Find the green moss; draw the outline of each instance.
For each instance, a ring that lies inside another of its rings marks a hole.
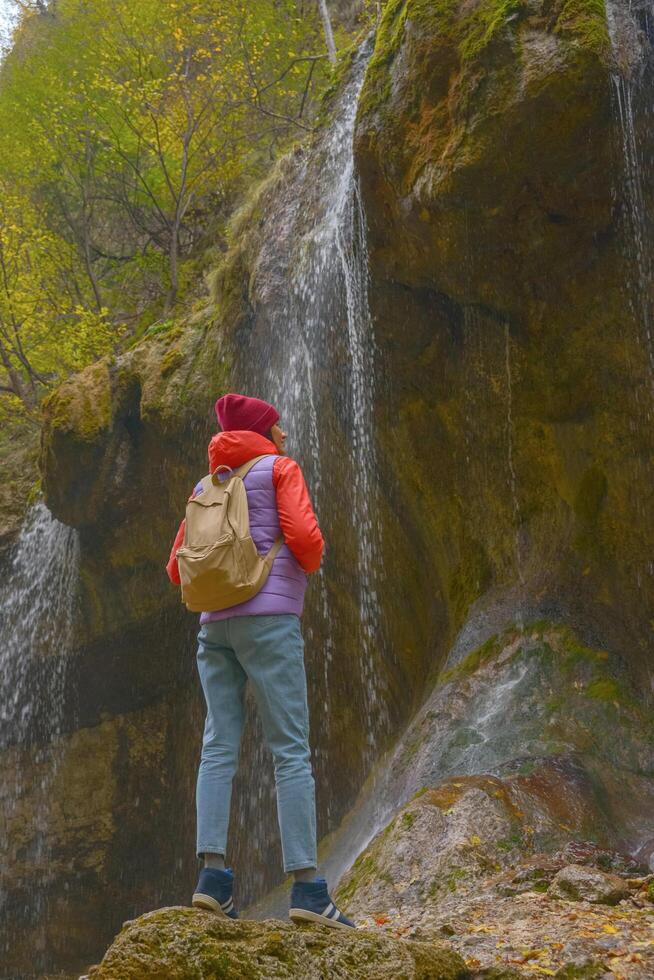
[[[523,980],[524,976],[522,972],[515,969],[509,966],[493,966],[484,968],[482,975],[485,980]]]
[[[477,85],[478,67],[493,44],[505,37],[510,39],[515,36],[522,16],[530,16],[533,12],[526,0],[480,0],[471,12],[465,13],[467,6],[460,0],[390,0],[385,7],[377,33],[374,52],[369,64],[359,106],[360,118],[377,110],[389,103],[393,89],[393,62],[402,44],[411,45],[416,63],[420,62],[422,53],[430,52],[428,64],[438,63],[435,72],[441,72],[444,97],[453,77],[459,76],[455,84],[463,106]],[[603,0],[560,0],[549,22],[551,30],[579,49],[603,57],[611,49]],[[433,91],[434,75],[417,80],[409,96],[404,92],[405,116],[409,116],[408,107],[417,108],[426,91]],[[515,64],[504,66],[511,90],[515,80]],[[493,74],[498,82],[500,69],[493,65]],[[516,45],[515,60],[520,61],[521,49]],[[411,25],[410,41],[408,37],[407,25]],[[463,75],[469,79],[462,85]]]
[[[495,843],[495,847],[501,851],[505,852],[509,852],[517,849],[521,849],[523,845],[523,839],[521,835],[517,833],[514,833],[507,837],[498,839]]]
[[[646,894],[647,900],[654,903],[654,880],[650,881],[647,887]]]
[[[42,481],[40,476],[31,485],[28,491],[26,500],[27,506],[30,506],[38,500],[42,492]]]
[[[586,689],[587,695],[596,700],[608,702],[615,702],[624,700],[624,695],[618,683],[613,678],[597,678],[588,685]]]
[[[523,7],[523,0],[485,0],[469,15],[460,18],[461,0],[391,0],[386,6],[377,34],[374,53],[370,61],[359,108],[359,115],[365,115],[386,102],[390,96],[392,81],[391,64],[403,40],[407,22],[416,27],[421,45],[427,45],[432,40],[442,47],[448,45],[457,50],[462,66],[477,59],[506,23],[507,19]]]
[[[479,647],[466,656],[462,662],[449,670],[441,674],[439,678],[439,683],[447,683],[465,676],[469,676],[473,674],[486,662],[495,654],[499,651],[499,639],[498,635],[493,635]]]
[[[530,642],[531,638],[526,636],[525,643],[520,646],[517,651],[516,656],[520,658],[536,657],[551,667],[558,658],[560,661],[560,655],[547,640],[541,639],[535,646]]]
[[[358,857],[355,861],[351,869],[349,881],[337,890],[339,901],[346,902],[351,898],[359,887],[365,882],[379,877],[379,869],[376,861],[372,856],[364,851]]]
[[[184,354],[177,348],[172,348],[163,356],[161,363],[161,375],[165,377],[171,373],[184,362]]]
[[[471,541],[465,548],[465,558],[453,569],[449,583],[448,593],[452,611],[452,617],[457,624],[462,622],[469,607],[490,585],[492,578],[492,571],[490,562],[485,550],[479,542]]]
[[[389,0],[385,7],[381,21],[377,31],[374,51],[367,68],[366,79],[359,103],[358,110],[359,116],[365,115],[387,101],[391,90],[391,64],[402,38],[407,12],[406,0]]]
[[[572,667],[581,662],[593,663],[597,664],[604,662],[608,659],[608,654],[606,651],[585,646],[578,641],[572,631],[566,628],[558,627],[557,634],[560,638],[560,646],[564,654],[564,660],[568,668]]]
[[[105,358],[87,368],[72,379],[64,383],[44,400],[43,407],[46,435],[56,430],[72,432],[81,440],[87,442],[94,442],[100,433],[110,427],[112,416],[111,382],[109,372],[109,360]]]
[[[531,761],[528,761],[521,764],[517,771],[518,775],[525,776],[531,775],[535,771],[536,767],[535,763]]]
[[[467,873],[465,869],[458,866],[454,866],[445,874],[432,879],[427,890],[427,895],[432,899],[440,897],[448,893],[456,892],[459,884],[467,877]]]
[[[453,892],[457,891],[457,883],[461,882],[466,876],[466,872],[464,868],[454,866],[449,872],[446,878],[447,887],[448,891]]]
[[[159,334],[166,333],[174,327],[176,322],[174,319],[170,318],[165,320],[156,322],[150,325],[145,331],[145,336],[150,337]]]
[[[395,818],[389,822],[382,832],[382,837],[388,836],[392,831],[396,825],[397,819]]]
[[[557,980],[599,980],[607,975],[608,969],[605,963],[601,961],[594,961],[581,964],[569,964],[560,968],[556,974]]]
[[[555,33],[564,34],[572,34],[576,42],[582,47],[603,56],[607,54],[610,49],[610,39],[606,15],[605,0],[565,0],[559,6],[560,11],[554,27]]]
[[[409,976],[424,980],[430,977],[452,980],[465,975],[465,964],[459,955],[445,948],[368,932],[339,934],[308,923],[299,927],[277,921],[256,922],[244,920],[234,923],[204,912],[176,908],[156,910],[128,923],[117,937],[100,965],[89,968],[88,975],[99,980],[142,980],[146,977],[165,977],[178,980],[253,980],[313,976],[347,976],[354,980],[378,976],[382,977]]]
[[[463,19],[460,24],[461,38],[458,46],[462,61],[471,60],[478,57],[494,38],[505,26],[508,18],[518,14],[526,6],[521,0],[483,0],[472,13]]]
[[[525,632],[533,634],[539,637],[541,637],[545,631],[552,627],[549,620],[542,619],[531,622],[525,625]]]
[[[411,811],[407,811],[402,814],[401,821],[404,828],[411,828],[415,821],[415,814]]]

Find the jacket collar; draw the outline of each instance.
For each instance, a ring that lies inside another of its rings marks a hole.
[[[208,446],[208,455],[210,472],[214,472],[217,467],[221,464],[236,468],[247,462],[255,456],[266,454],[279,454],[275,444],[262,435],[251,430],[231,430],[229,431],[222,431],[213,436]]]

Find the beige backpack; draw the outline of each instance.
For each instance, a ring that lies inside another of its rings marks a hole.
[[[215,611],[224,609],[248,600],[262,588],[269,574],[275,557],[284,541],[283,535],[278,538],[266,555],[260,555],[251,536],[247,497],[243,479],[251,467],[265,456],[259,455],[231,472],[231,476],[220,483],[217,475],[219,470],[232,468],[222,465],[202,479],[202,491],[187,503],[184,542],[176,553],[181,583],[182,600],[190,611]]]

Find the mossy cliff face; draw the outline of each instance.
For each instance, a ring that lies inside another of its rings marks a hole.
[[[94,957],[124,920],[153,903],[179,900],[180,876],[179,856],[194,845],[170,800],[181,793],[193,793],[193,775],[182,750],[194,708],[188,697],[175,694],[139,710],[104,715],[95,724],[85,725],[45,746],[17,745],[0,753],[0,807],[4,815],[3,896],[0,940],[4,972],[12,976],[39,975],[55,963],[58,970],[74,971]]]
[[[646,688],[653,610],[649,559],[654,541],[652,483],[652,381],[649,342],[636,309],[647,283],[638,282],[616,93],[619,77],[602,2],[550,3],[397,0],[386,6],[361,96],[354,144],[369,228],[372,307],[386,386],[377,409],[387,542],[394,570],[387,591],[395,647],[430,644],[438,665],[475,599],[489,591],[513,590],[513,606],[543,604],[614,644],[630,660]],[[633,36],[631,74],[642,79],[630,89],[635,131],[643,159],[651,159],[651,135],[643,108],[652,79],[650,45],[636,22],[622,11]],[[644,206],[651,214],[651,180],[644,176]]]
[[[64,384],[45,404],[41,460],[45,498],[55,516],[79,530],[79,612],[70,651],[51,650],[51,657],[67,656],[62,732],[52,744],[39,744],[38,735],[0,754],[8,839],[12,842],[3,877],[4,897],[0,946],[17,974],[36,967],[73,969],[97,955],[124,918],[162,901],[185,901],[196,873],[192,805],[203,713],[193,654],[198,617],[189,617],[163,569],[186,500],[197,478],[205,473],[215,393],[226,386],[227,366],[216,321],[220,308],[152,328],[141,343],[115,359],[104,359]],[[33,960],[30,935],[35,924],[44,943]]]

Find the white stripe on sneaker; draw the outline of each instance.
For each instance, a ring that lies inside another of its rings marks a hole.
[[[329,917],[334,907],[333,902],[332,904],[331,900],[327,907],[323,910],[322,915]]]
[[[330,913],[329,918],[333,919],[337,919],[340,915],[340,913],[337,907],[334,907],[332,912]]]
[[[221,903],[222,908],[225,913],[230,912],[233,907],[233,903],[232,899],[230,899],[225,903]]]

